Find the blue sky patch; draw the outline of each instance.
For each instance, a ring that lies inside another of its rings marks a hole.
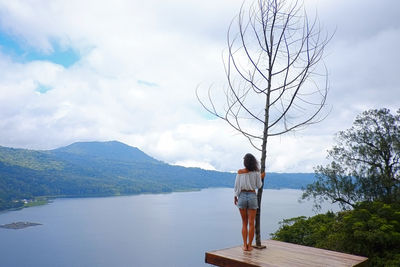
[[[23,63],[38,60],[47,61],[64,66],[66,68],[70,67],[80,59],[79,53],[71,48],[61,48],[57,42],[52,42],[53,52],[51,53],[43,53],[32,47],[30,47],[25,43],[20,40],[1,31],[0,32],[0,48],[1,52],[11,57],[15,61]]]
[[[213,120],[217,119],[217,117],[209,112],[202,108],[201,109],[197,109],[199,113],[200,113],[202,117],[208,120]]]
[[[47,92],[52,89],[52,87],[44,85],[39,83],[35,91],[41,94],[45,94]]]

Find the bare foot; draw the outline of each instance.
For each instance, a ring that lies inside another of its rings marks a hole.
[[[242,247],[243,251],[248,251],[248,249],[247,245],[243,245]]]
[[[247,247],[247,251],[252,251],[253,249],[252,245],[248,245]]]

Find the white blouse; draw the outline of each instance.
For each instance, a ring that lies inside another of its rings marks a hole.
[[[239,196],[240,192],[243,190],[254,190],[262,187],[261,175],[259,171],[252,171],[254,172],[242,173],[238,173],[236,177],[234,190],[235,196]]]

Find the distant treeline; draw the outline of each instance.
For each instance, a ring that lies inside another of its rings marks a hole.
[[[158,193],[178,191],[195,190],[211,187],[233,187],[235,174],[231,173],[205,170],[198,168],[187,168],[179,166],[173,166],[162,162],[150,157],[138,149],[118,142],[93,142],[75,143],[69,146],[49,151],[40,151],[0,147],[0,209],[16,208],[24,204],[17,200],[26,199],[33,199],[39,196],[57,197],[86,196],[105,196],[147,193]],[[314,174],[268,173],[265,188],[288,188],[299,189],[314,181]]]

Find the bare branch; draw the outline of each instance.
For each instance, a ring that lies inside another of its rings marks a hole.
[[[224,62],[225,73],[227,80],[227,87],[222,91],[225,95],[225,107],[223,112],[219,114],[213,101],[210,86],[207,101],[200,100],[196,88],[196,96],[205,110],[225,121],[234,129],[246,137],[250,145],[261,152],[261,171],[265,170],[268,137],[280,135],[319,122],[325,118],[329,112],[324,115],[322,111],[325,110],[328,91],[328,72],[323,62],[323,56],[325,48],[333,35],[323,35],[317,16],[313,19],[309,19],[301,2],[296,2],[281,0],[258,0],[253,5],[247,6],[243,3],[238,14],[231,22],[227,34],[227,55]],[[258,219],[256,219],[256,244],[259,240]],[[260,200],[262,191],[258,190],[258,196]],[[255,124],[248,124],[249,120]]]

